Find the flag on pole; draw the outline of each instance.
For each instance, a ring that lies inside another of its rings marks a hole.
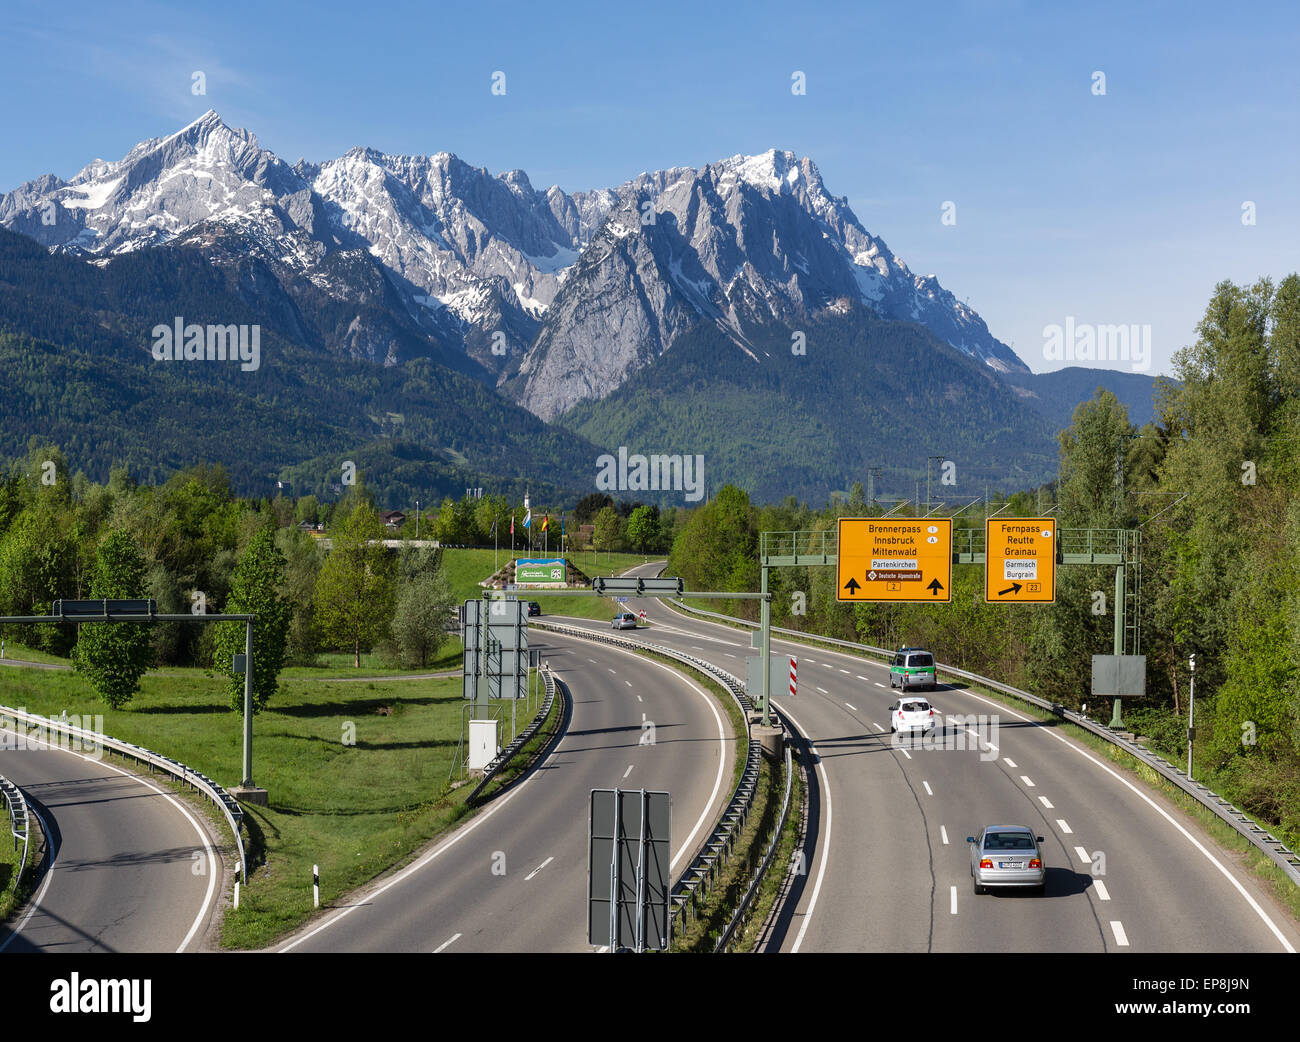
[[[515,521],[513,511],[512,512],[510,527],[510,533],[513,537],[515,530]]]
[[[529,508],[522,522],[522,528],[529,529],[531,525],[531,509]]]
[[[545,513],[541,528],[544,533],[548,530],[549,520],[549,512]]]
[[[495,538],[497,530],[497,520],[495,517],[491,526],[490,535]]]
[[[565,524],[564,513],[562,510],[561,519],[561,534],[563,538],[565,529]]]

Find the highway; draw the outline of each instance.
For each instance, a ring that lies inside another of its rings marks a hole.
[[[729,720],[714,696],[678,672],[634,653],[533,629],[529,639],[573,694],[572,715],[562,739],[532,772],[449,835],[435,842],[408,866],[372,884],[341,907],[332,909],[279,946],[279,951],[456,952],[592,952],[586,933],[587,818],[590,789],[619,787],[667,790],[672,794],[672,871],[677,878],[703,843],[730,795],[736,742]],[[646,723],[653,724],[654,744],[642,744]]]
[[[199,948],[221,890],[221,862],[209,833],[196,812],[164,788],[121,767],[63,748],[40,745],[33,748],[0,748],[0,773],[23,790],[32,812],[42,820],[49,841],[48,867],[32,898],[8,925],[0,925],[0,952],[181,952]],[[12,746],[21,740],[6,734]]]
[[[773,650],[799,656],[799,694],[776,696],[775,703],[811,740],[817,755],[810,829],[817,850],[771,942],[782,951],[1179,952],[1293,951],[1300,948],[1300,934],[1285,913],[1236,866],[1235,859],[1164,799],[1056,729],[978,695],[942,684],[927,696],[940,714],[996,716],[995,751],[945,725],[950,742],[891,745],[886,708],[895,697],[884,664],[774,639]],[[1046,839],[1047,894],[972,894],[966,838],[989,824],[1027,824]],[[650,625],[636,636],[690,652],[744,678],[750,632],[690,618],[654,600],[643,599]],[[787,681],[774,677],[774,690]]]

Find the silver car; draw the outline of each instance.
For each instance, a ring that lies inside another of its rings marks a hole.
[[[612,624],[612,629],[634,629],[638,628],[638,621],[637,616],[630,612],[621,612],[617,615],[613,617]]]
[[[1044,840],[1025,825],[993,825],[985,828],[979,838],[967,837],[970,851],[970,869],[974,894],[983,894],[988,887],[1014,887],[1031,888],[1040,895],[1045,891],[1045,868],[1040,845]]]

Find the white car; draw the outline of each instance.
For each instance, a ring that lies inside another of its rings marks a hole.
[[[916,696],[908,696],[895,701],[890,707],[890,732],[909,732],[920,731],[927,734],[938,722],[933,706],[924,698]]]

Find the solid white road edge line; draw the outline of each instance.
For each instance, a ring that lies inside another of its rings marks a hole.
[[[829,850],[832,828],[832,800],[829,783],[824,766],[814,744],[809,741],[809,749],[816,757],[816,768],[821,777],[822,791],[826,809],[826,828],[824,838],[820,839],[819,849],[813,853],[819,864],[813,890],[798,933],[791,949],[791,954],[799,952],[808,928],[812,920],[824,878],[829,856]],[[782,710],[794,723],[801,733],[807,734],[802,725],[788,708],[783,706]]]
[[[462,936],[462,933],[458,932],[445,942],[433,951],[433,954],[437,954],[442,952]]]

